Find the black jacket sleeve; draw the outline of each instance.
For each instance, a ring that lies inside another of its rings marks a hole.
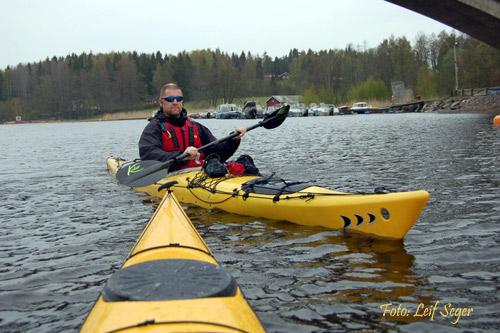
[[[204,151],[206,157],[207,156],[212,153],[214,153],[220,156],[221,161],[225,161],[231,157],[235,153],[239,146],[241,140],[230,139],[224,142],[215,145],[208,149]],[[216,140],[216,139],[213,135],[208,128],[196,122],[192,121],[194,123],[198,126],[202,145],[209,143]]]
[[[139,146],[139,153],[141,160],[151,160],[166,161],[175,157],[181,154],[183,152],[168,152],[162,149],[162,132],[160,126],[154,122],[150,122],[144,129],[140,138],[138,146]]]
[[[139,153],[141,160],[151,160],[166,161],[175,157],[183,153],[178,151],[174,152],[168,152],[162,149],[162,131],[160,126],[156,123],[150,122],[144,129],[139,141]],[[211,153],[215,153],[220,156],[222,162],[232,156],[239,146],[241,140],[234,140],[232,139],[218,144],[204,151],[206,157]],[[215,141],[216,139],[208,128],[196,122],[192,121],[199,129],[199,133],[202,145]],[[179,161],[172,165],[168,170],[173,171],[178,169],[188,163],[185,161]]]

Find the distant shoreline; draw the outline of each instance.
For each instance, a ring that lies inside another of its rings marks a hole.
[[[422,112],[451,113],[472,113],[495,114],[500,114],[500,95],[488,95],[484,96],[452,97],[426,102]],[[156,109],[153,108],[148,110],[139,110],[123,111],[111,113],[106,113],[101,115],[83,119],[62,119],[36,120],[17,122],[13,121],[1,123],[5,125],[11,124],[36,123],[81,122],[106,121],[133,120],[146,119],[152,116]],[[206,113],[208,109],[198,108],[200,109],[192,109],[188,110],[189,114]]]
[[[131,120],[138,120],[142,119],[147,120],[157,109],[152,109],[150,110],[139,110],[123,111],[111,113],[106,113],[101,115],[88,118],[76,119],[59,119],[31,120],[18,122],[12,121],[1,123],[0,124],[7,125],[19,124],[40,123],[51,123],[74,122],[87,122],[108,121]],[[195,109],[193,110],[189,110],[189,114],[205,112],[209,110],[203,109]]]
[[[125,111],[112,113],[108,113],[98,116],[89,118],[84,121],[103,121],[126,120],[132,120],[143,119],[145,120],[153,115],[153,114],[158,109],[154,109],[137,111]],[[196,113],[207,112],[207,109],[195,109],[187,111],[191,114]]]
[[[446,99],[438,100],[430,102],[427,102],[423,109],[423,112],[452,113],[472,113],[495,114],[500,114],[500,95],[485,95],[481,96],[462,96],[450,97]]]

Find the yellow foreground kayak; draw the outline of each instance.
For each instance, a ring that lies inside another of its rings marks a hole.
[[[402,239],[414,224],[425,207],[430,194],[423,190],[407,192],[379,193],[364,194],[340,192],[311,184],[286,185],[281,186],[260,184],[265,178],[258,176],[245,176],[214,178],[207,178],[201,169],[188,169],[174,173],[154,184],[133,189],[160,198],[164,196],[166,186],[172,190],[180,202],[191,204],[210,209],[217,208],[232,213],[248,216],[287,221],[301,225],[320,226],[332,229],[342,229],[388,239]],[[107,168],[113,175],[127,161],[109,156],[107,160]]]
[[[102,293],[81,328],[81,332],[265,332],[259,320],[245,299],[240,289],[233,278],[219,266],[212,254],[180,206],[172,193],[165,196],[120,270],[113,274],[107,282]]]

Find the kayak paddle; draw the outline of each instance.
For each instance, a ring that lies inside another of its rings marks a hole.
[[[153,184],[167,176],[169,167],[176,162],[184,159],[190,155],[186,153],[184,153],[164,162],[147,160],[142,161],[142,160],[129,164],[125,165],[117,172],[116,177],[119,183],[132,187],[138,187],[147,186]],[[289,105],[285,105],[266,116],[256,124],[246,128],[247,132],[259,127],[263,127],[267,129],[272,129],[281,125],[287,117],[289,110]],[[227,136],[209,143],[197,149],[200,152],[217,144],[224,142],[237,136],[238,132],[233,132]]]

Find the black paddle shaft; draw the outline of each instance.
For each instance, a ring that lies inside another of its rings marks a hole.
[[[127,165],[118,170],[116,177],[119,183],[133,187],[138,187],[150,185],[165,177],[168,173],[167,169],[176,162],[184,159],[190,155],[186,153],[184,153],[164,162],[140,161]],[[261,121],[245,129],[247,132],[259,127],[263,127],[267,129],[275,128],[281,125],[287,117],[289,109],[287,104],[268,115]],[[201,152],[213,146],[233,138],[240,134],[237,132],[233,132],[227,136],[209,143],[198,148],[198,151]]]

